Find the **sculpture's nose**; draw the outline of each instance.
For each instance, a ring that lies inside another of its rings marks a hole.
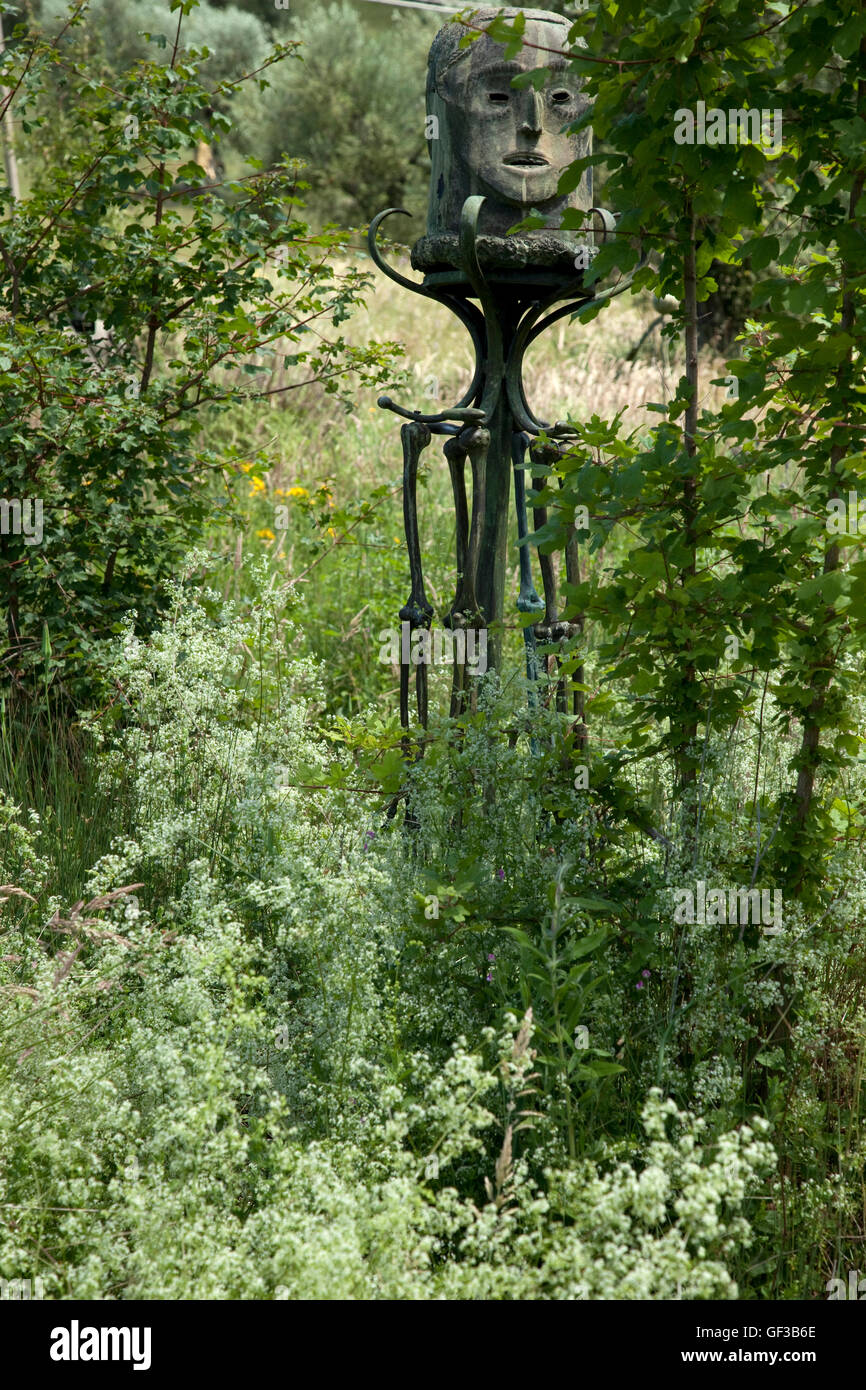
[[[523,118],[520,125],[520,133],[537,137],[542,133],[542,116],[543,108],[541,95],[530,87],[525,94],[526,101],[523,110]]]

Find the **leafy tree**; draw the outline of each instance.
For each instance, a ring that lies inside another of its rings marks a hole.
[[[752,811],[758,845],[744,847],[741,874],[772,873],[794,894],[820,893],[823,860],[838,829],[830,807],[842,794],[838,778],[860,745],[851,703],[866,621],[863,566],[850,538],[840,541],[828,529],[828,511],[863,478],[862,364],[866,125],[866,12],[859,0],[766,9],[761,0],[730,0],[685,11],[671,1],[594,7],[572,27],[589,45],[572,58],[595,101],[591,119],[609,169],[607,197],[621,212],[617,244],[600,251],[592,275],[634,270],[642,254],[653,251],[653,263],[637,270],[634,284],[680,300],[672,331],[685,336],[687,367],[670,404],[653,407],[666,418],[649,433],[623,439],[616,423],[593,419],[558,472],[563,486],[547,488],[541,500],[561,510],[541,543],[562,546],[579,505],[590,513],[590,551],[600,557],[588,580],[569,594],[571,614],[590,614],[613,685],[625,694],[621,764],[638,763],[661,751],[672,758],[680,826],[689,856],[695,855],[712,752],[748,710],[761,716],[768,689],[783,727],[799,723],[800,741],[791,785],[774,798],[759,798],[757,770]],[[712,263],[749,264],[756,277],[739,354],[727,364],[739,398],[729,401],[700,378],[697,345],[700,309],[717,286],[709,271]],[[726,111],[781,111],[782,143],[678,143],[674,137],[677,114],[700,103]],[[622,527],[633,540],[623,560],[610,562],[609,538]],[[523,25],[499,20],[492,30],[518,44]],[[563,187],[576,183],[585,160],[564,174]],[[602,56],[612,36],[616,55]]]
[[[385,206],[406,206],[415,216],[419,236],[426,216],[429,165],[425,133],[425,74],[427,50],[437,27],[436,22],[410,12],[376,33],[375,42],[358,12],[346,3],[324,5],[296,21],[293,16],[288,32],[302,42],[302,63],[285,68],[266,95],[263,156],[273,162],[287,154],[307,161],[311,205],[322,218],[364,224]]]
[[[173,43],[176,26],[171,0],[88,0],[86,34],[79,27],[72,31],[67,40],[77,48],[85,38],[90,54],[110,71],[122,73],[141,60],[154,59],[169,40]],[[209,3],[198,3],[185,19],[182,31],[180,53],[185,54],[194,48],[208,47],[210,56],[199,65],[203,79],[213,84],[230,81],[244,71],[250,71],[265,59],[270,48],[270,36],[259,20],[233,5],[217,8]],[[68,0],[34,0],[33,15],[46,35],[60,30],[69,12]]]
[[[331,260],[343,239],[337,234],[313,235],[297,213],[297,176],[292,166],[252,171],[223,190],[213,189],[190,154],[206,133],[200,113],[208,108],[219,131],[230,127],[219,106],[230,84],[203,85],[203,57],[183,46],[184,27],[195,0],[172,0],[173,32],[159,61],[141,61],[107,85],[86,75],[57,43],[33,34],[5,54],[1,83],[34,147],[48,118],[39,96],[60,70],[72,93],[70,116],[77,137],[68,160],[15,206],[5,186],[0,193],[0,440],[5,500],[33,506],[29,527],[13,510],[0,538],[0,603],[7,644],[2,660],[3,685],[23,696],[50,681],[72,699],[86,690],[92,647],[133,610],[142,629],[149,627],[160,606],[160,586],[221,494],[207,485],[232,461],[200,446],[198,437],[205,414],[265,394],[261,374],[277,353],[300,369],[296,375],[334,393],[353,368],[378,381],[383,354],[350,349],[336,328],[363,294],[368,276],[355,269],[338,275]],[[69,325],[100,319],[107,335],[100,347]],[[283,45],[267,61],[274,63],[291,52]],[[35,503],[43,510],[36,542]],[[73,23],[84,23],[84,6],[79,5]]]
[[[194,50],[208,50],[198,68],[220,110],[232,118],[231,129],[219,131],[209,117],[209,107],[200,112],[205,128],[205,140],[210,147],[223,142],[256,153],[256,128],[260,117],[256,84],[233,84],[241,73],[253,73],[265,63],[271,47],[270,32],[253,16],[233,6],[217,9],[201,0],[185,19],[180,42],[183,56]],[[142,60],[159,61],[174,38],[176,26],[168,0],[88,0],[86,24],[71,26],[58,41],[59,54],[67,61],[82,64],[90,77],[102,76],[109,82]],[[40,138],[48,137],[50,160],[57,163],[66,158],[76,138],[76,117],[77,89],[69,88],[66,69],[58,64],[44,97],[53,119],[41,128]],[[47,38],[62,31],[69,11],[69,0],[31,0],[36,26]]]

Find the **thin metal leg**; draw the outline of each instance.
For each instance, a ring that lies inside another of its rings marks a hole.
[[[480,645],[481,627],[486,627],[487,614],[481,610],[478,597],[479,563],[487,500],[487,462],[491,436],[489,430],[476,427],[471,427],[460,436],[464,440],[472,471],[472,508],[467,555],[467,582],[465,586],[466,611],[466,627],[477,623],[477,639]],[[477,687],[474,683],[470,689],[470,710],[475,713],[477,707]]]
[[[455,506],[457,583],[454,600],[444,624],[455,634],[465,624],[464,614],[467,606],[466,590],[468,563],[469,529],[469,515],[466,488],[465,468],[467,456],[465,444],[458,436],[447,439],[442,449],[448,463]],[[466,670],[465,661],[457,661],[458,654],[455,642],[454,663],[450,712],[452,718],[460,715],[464,709]]]
[[[544,621],[535,625],[536,638],[545,644],[553,642],[553,630],[558,618],[556,573],[553,556],[539,552],[539,560],[544,596]],[[548,469],[552,460],[552,454],[550,445],[541,445],[534,441],[530,448],[530,457],[534,466]],[[549,522],[547,505],[533,506],[533,525],[536,532],[541,530]],[[533,488],[540,493],[547,484],[547,474],[533,477]],[[544,660],[544,673],[550,676],[551,658],[547,655]]]
[[[413,422],[401,427],[401,439],[403,447],[403,512],[409,558],[411,587],[408,601],[400,611],[401,629],[400,717],[403,728],[409,728],[409,668],[412,654],[403,651],[402,622],[409,622],[411,638],[419,627],[429,631],[433,610],[425,595],[417,515],[417,478],[420,455],[430,442],[431,432],[427,423]],[[424,728],[427,723],[427,696],[426,663],[418,663],[416,686],[419,720]]]
[[[580,543],[575,530],[571,530],[565,549],[566,580],[569,585],[576,585],[581,582],[580,567]],[[588,731],[585,720],[585,691],[576,687],[573,691],[573,701],[574,729],[577,747],[582,750],[588,742]],[[583,638],[585,627],[585,614],[579,614],[570,626],[570,636],[577,630]],[[584,669],[582,664],[575,670],[573,679],[577,686],[583,687],[584,681]]]
[[[490,440],[489,430],[470,426],[445,444],[444,451],[449,463],[456,506],[458,583],[448,622],[455,633],[485,619],[480,613],[477,595],[477,576],[480,544],[485,511],[487,454]],[[464,638],[462,654],[464,661],[458,660],[459,652],[455,651],[451,714],[456,718],[466,707],[467,687]],[[468,455],[472,472],[472,499],[471,520],[468,514],[465,484],[465,461]],[[470,708],[476,708],[477,694],[474,686],[470,693]]]
[[[531,438],[523,431],[512,434],[512,458],[514,474],[515,500],[519,546],[519,560],[520,588],[517,603],[518,612],[541,615],[545,606],[535,588],[532,577],[530,552],[526,540],[528,534],[524,464]],[[536,637],[533,625],[523,628],[527,676],[530,685],[529,698],[531,708],[536,707],[537,699],[538,662]]]

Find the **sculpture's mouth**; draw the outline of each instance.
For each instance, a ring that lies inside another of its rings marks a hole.
[[[524,169],[549,167],[550,161],[542,155],[536,152],[522,151],[517,151],[504,158],[503,162],[506,166]]]

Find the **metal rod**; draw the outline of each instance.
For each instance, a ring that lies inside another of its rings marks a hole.
[[[519,549],[520,588],[517,603],[517,612],[538,615],[544,612],[544,605],[535,588],[532,577],[530,552],[527,542],[528,532],[526,507],[525,460],[531,437],[524,432],[515,432],[512,438],[512,454]],[[536,637],[533,625],[527,625],[523,630],[526,660],[527,678],[530,684],[529,698],[531,707],[535,707],[537,700],[536,683],[538,679],[538,665]]]
[[[403,447],[403,510],[410,569],[410,595],[406,605],[400,610],[401,630],[401,664],[400,709],[401,725],[407,729],[409,725],[408,701],[410,653],[404,651],[402,622],[408,622],[410,627],[410,640],[418,628],[429,629],[433,609],[425,595],[417,515],[417,477],[420,454],[430,443],[431,432],[428,426],[421,422],[414,421],[401,427],[401,439]],[[416,683],[419,718],[422,726],[426,727],[427,713],[426,663],[419,661]]]

